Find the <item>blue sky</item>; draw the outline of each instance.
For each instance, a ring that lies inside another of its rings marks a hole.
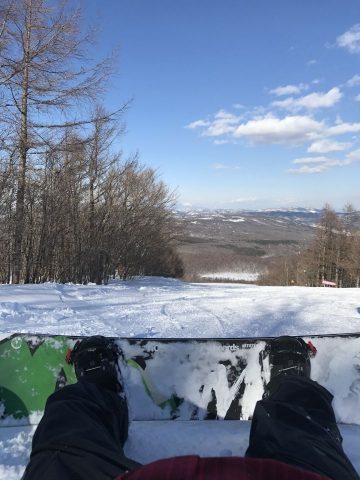
[[[351,201],[360,210],[360,4],[358,0],[252,0],[87,0],[83,2],[87,21],[100,21],[102,28],[98,55],[119,46],[119,69],[106,98],[108,108],[115,108],[124,101],[133,98],[133,103],[126,115],[127,133],[120,144],[126,154],[139,150],[143,163],[156,169],[171,189],[177,189],[180,205],[199,207],[249,209],[297,206],[322,207],[326,201],[338,209]]]

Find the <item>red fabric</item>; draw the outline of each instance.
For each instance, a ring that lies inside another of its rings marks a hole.
[[[243,458],[239,457],[203,458],[196,456],[184,456],[167,459],[157,461],[147,465],[133,472],[120,476],[115,480],[217,480],[330,480],[323,476],[294,467],[274,460],[264,459]]]

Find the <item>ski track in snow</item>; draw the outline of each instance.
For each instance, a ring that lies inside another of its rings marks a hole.
[[[0,285],[0,334],[22,332],[79,335],[101,334],[107,336],[140,337],[154,338],[159,337],[215,337],[274,336],[286,334],[306,335],[327,333],[360,332],[360,291],[356,289],[341,289],[294,287],[260,287],[252,285],[230,284],[188,284],[173,279],[155,278],[144,278],[123,282],[113,282],[107,286],[87,285],[61,285],[50,283],[39,285]],[[243,455],[246,450],[249,430],[249,422],[161,422],[132,422],[126,453],[139,461],[146,462],[164,457],[193,453],[205,456],[229,455]],[[34,427],[0,427],[0,480],[19,480],[28,459]],[[360,473],[360,426],[341,425],[345,450]],[[334,378],[326,379],[331,387],[341,385],[342,378],[335,374]],[[156,434],[157,442],[148,443],[150,427],[152,435]],[[334,360],[334,367],[341,362],[340,358]]]

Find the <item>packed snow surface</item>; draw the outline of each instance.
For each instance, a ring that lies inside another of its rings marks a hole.
[[[360,289],[341,289],[294,287],[260,287],[252,285],[228,284],[190,284],[171,279],[157,278],[146,278],[123,282],[114,282],[107,286],[44,284],[40,285],[0,286],[0,337],[16,332],[85,335],[100,334],[108,336],[139,337],[155,338],[160,337],[217,337],[274,336],[286,334],[307,335],[323,333],[360,332]],[[146,462],[166,456],[191,453],[206,455],[242,455],[246,451],[249,429],[249,422],[162,422],[132,422],[126,453],[139,461]],[[0,427],[0,480],[19,480],[28,459],[34,427]],[[351,425],[341,425],[345,450],[360,473],[360,427]],[[149,443],[149,434],[158,440]]]
[[[342,289],[295,287],[261,287],[253,285],[229,284],[190,284],[171,279],[155,278],[146,278],[124,282],[117,282],[106,286],[86,285],[62,285],[50,283],[39,285],[0,285],[0,333],[22,332],[81,335],[101,334],[111,336],[142,337],[225,337],[268,336],[286,334],[308,334],[353,332],[360,331],[360,289]]]
[[[246,272],[248,271],[240,272],[233,272],[229,271],[229,272],[204,273],[200,275],[202,278],[210,280],[214,279],[215,281],[224,280],[229,282],[234,281],[253,282],[257,280],[260,274],[256,272]]]

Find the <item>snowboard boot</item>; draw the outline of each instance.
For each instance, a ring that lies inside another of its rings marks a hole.
[[[76,342],[73,349],[68,351],[66,358],[67,363],[74,365],[76,377],[80,381],[85,380],[96,384],[100,386],[111,390],[117,393],[122,392],[122,387],[117,376],[120,372],[117,361],[120,355],[120,352],[115,342],[111,339],[101,336],[93,336]]]
[[[311,351],[309,347],[303,339],[289,336],[282,336],[274,339],[269,342],[266,348],[266,350],[269,356],[270,370],[270,380],[279,375],[295,375],[310,378],[311,367],[310,360]]]

